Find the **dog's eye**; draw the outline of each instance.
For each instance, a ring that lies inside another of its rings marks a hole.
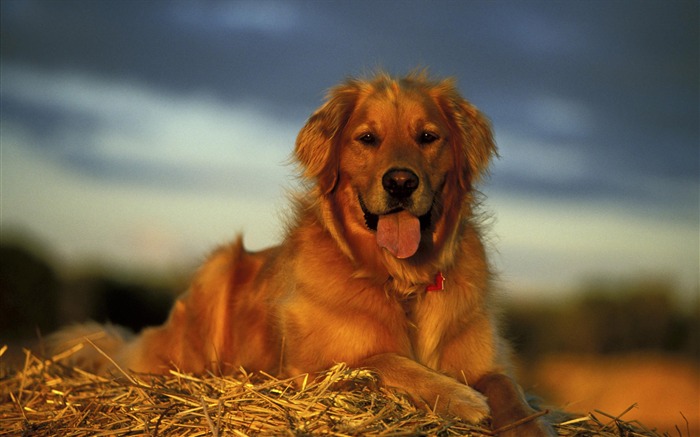
[[[438,140],[439,136],[438,135],[431,132],[425,131],[421,133],[420,133],[418,137],[418,143],[424,145],[430,144]]]
[[[371,133],[366,132],[360,135],[357,139],[360,142],[366,145],[375,145],[377,142],[377,138]]]

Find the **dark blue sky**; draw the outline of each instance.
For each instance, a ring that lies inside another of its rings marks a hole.
[[[624,254],[645,253],[608,273],[621,274],[658,267],[658,273],[684,277],[683,282],[697,285],[700,153],[698,140],[699,102],[699,11],[695,1],[43,1],[2,0],[2,54],[3,227],[28,229],[61,248],[61,227],[36,220],[41,204],[28,207],[26,175],[33,172],[56,190],[49,197],[78,195],[71,186],[92,185],[96,199],[122,189],[125,206],[139,211],[118,221],[139,223],[139,214],[167,221],[160,213],[133,206],[158,196],[181,200],[183,191],[202,197],[214,192],[236,204],[237,199],[271,197],[281,192],[292,169],[280,165],[291,149],[295,134],[311,111],[321,103],[324,91],[348,75],[364,74],[378,67],[400,74],[424,65],[437,76],[456,76],[462,93],[492,119],[501,155],[484,190],[493,200],[497,234],[503,239],[502,270],[512,270],[512,281],[531,284],[565,281],[545,266],[561,259],[559,244],[568,245],[585,239],[585,259],[569,258],[568,280],[575,280],[610,263],[596,263],[590,234],[636,229],[618,244],[628,247]],[[654,266],[654,244],[687,259],[678,272],[668,265]],[[184,240],[182,228],[197,227],[199,220],[176,219],[172,233]],[[96,242],[62,250],[80,256],[81,251],[109,251]],[[569,229],[581,225],[579,237],[548,233],[547,229]],[[260,223],[238,223],[225,213],[219,218],[247,231]],[[118,226],[95,213],[93,227]],[[578,219],[564,217],[573,206],[582,209]],[[542,224],[542,218],[558,217],[554,225]],[[59,213],[65,222],[76,209]],[[600,258],[611,239],[604,236]],[[591,229],[590,216],[602,220]],[[207,239],[227,238],[217,233]],[[242,202],[237,208],[255,208]]]

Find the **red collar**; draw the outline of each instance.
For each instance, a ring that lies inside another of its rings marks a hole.
[[[440,291],[444,291],[444,286],[445,278],[442,272],[438,271],[435,277],[435,281],[433,284],[429,284],[426,288],[426,292]]]

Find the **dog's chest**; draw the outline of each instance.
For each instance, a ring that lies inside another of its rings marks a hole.
[[[441,354],[441,345],[446,326],[446,320],[440,316],[443,312],[444,300],[441,296],[427,294],[409,300],[402,303],[407,321],[408,333],[411,343],[414,358],[423,365],[438,370]]]

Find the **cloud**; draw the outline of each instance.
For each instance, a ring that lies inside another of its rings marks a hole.
[[[504,178],[520,178],[549,184],[576,183],[587,177],[592,164],[585,147],[572,144],[564,144],[547,141],[539,137],[535,137],[502,129],[496,134],[500,152],[502,158],[496,162],[496,176]]]
[[[226,31],[251,31],[279,35],[287,33],[298,26],[301,18],[295,4],[291,2],[268,0],[245,0],[233,2],[224,1],[216,2],[177,2],[172,5],[171,13],[176,22],[196,27],[200,30],[213,31],[221,30]]]
[[[556,135],[571,138],[577,138],[594,131],[599,122],[595,119],[592,111],[583,103],[557,95],[543,93],[531,99],[526,105],[526,115],[534,128],[545,135]]]
[[[681,290],[689,295],[697,292],[700,238],[697,231],[697,222],[674,216],[673,212],[651,212],[642,207],[632,208],[622,203],[602,200],[586,200],[556,201],[530,196],[515,196],[511,193],[492,192],[486,206],[496,214],[492,232],[497,242],[497,251],[493,251],[504,283],[511,289],[526,289],[547,286],[539,292],[563,291],[589,276],[667,275],[677,281]]]
[[[141,269],[159,269],[186,264],[195,264],[212,248],[231,239],[239,232],[245,232],[247,245],[254,249],[274,244],[280,236],[280,228],[276,214],[285,200],[281,189],[246,192],[242,187],[228,186],[224,189],[174,190],[158,186],[118,182],[108,178],[90,178],[61,165],[42,151],[26,147],[34,138],[14,129],[7,131],[3,125],[0,196],[2,203],[0,214],[3,238],[11,236],[13,232],[27,233],[49,243],[61,263],[68,266],[86,262]]]
[[[254,103],[227,104],[207,93],[180,95],[166,93],[128,81],[107,81],[80,73],[68,71],[52,73],[12,65],[3,67],[3,98],[25,108],[24,117],[13,117],[12,110],[3,113],[4,135],[11,135],[15,128],[35,137],[25,145],[39,148],[57,162],[98,178],[112,178],[124,182],[141,180],[157,184],[159,175],[164,177],[160,185],[175,184],[217,189],[216,185],[227,184],[235,174],[250,176],[257,184],[246,186],[244,190],[276,190],[284,177],[270,176],[280,173],[280,165],[290,156],[298,126],[270,115]],[[33,123],[34,119],[25,115],[32,112],[47,114],[60,121],[50,128]]]
[[[577,20],[567,19],[565,12],[557,16],[546,9],[530,3],[514,3],[506,5],[502,4],[498,5],[507,10],[498,15],[500,22],[494,23],[493,29],[509,28],[509,41],[521,52],[541,58],[561,56],[566,56],[580,51],[589,36],[585,32],[582,23]]]
[[[4,63],[2,87],[3,105],[2,119],[1,200],[0,214],[4,236],[19,228],[51,244],[66,265],[88,259],[134,267],[156,268],[200,259],[208,250],[244,231],[248,246],[255,249],[275,243],[282,229],[276,215],[286,202],[284,192],[293,182],[293,167],[284,165],[290,155],[299,125],[273,116],[254,102],[226,103],[206,93],[172,94],[129,81],[111,81],[76,71],[49,72]]]

